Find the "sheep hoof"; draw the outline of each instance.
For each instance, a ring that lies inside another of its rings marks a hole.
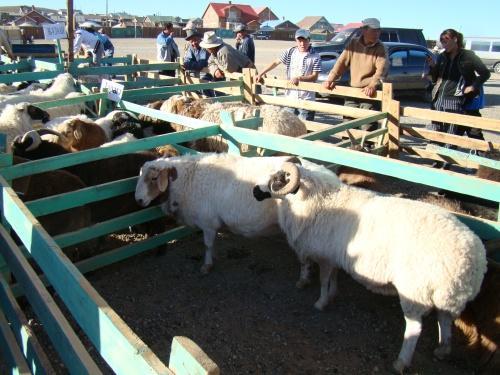
[[[393,372],[397,374],[404,374],[405,370],[407,367],[407,366],[399,357],[393,364]]]
[[[298,289],[302,289],[304,288],[310,284],[310,280],[304,279],[300,279],[296,282],[296,286]]]
[[[213,265],[211,264],[204,264],[201,268],[201,272],[202,274],[206,274],[210,273],[211,269],[212,271]]]
[[[451,352],[451,346],[449,345],[444,345],[436,348],[433,353],[434,353],[434,356],[440,360],[442,360],[446,358]]]

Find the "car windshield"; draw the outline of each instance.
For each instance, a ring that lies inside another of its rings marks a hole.
[[[355,29],[349,29],[342,31],[335,35],[331,40],[333,42],[343,42],[348,39]]]

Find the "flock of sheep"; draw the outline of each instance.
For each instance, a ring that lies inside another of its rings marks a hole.
[[[283,232],[302,265],[297,287],[303,287],[311,282],[311,269],[315,263],[319,266],[320,296],[314,306],[322,311],[337,293],[336,276],[340,268],[375,293],[398,294],[406,323],[402,348],[392,368],[400,373],[409,367],[422,327],[422,317],[432,310],[438,311],[439,343],[434,353],[440,359],[450,353],[453,322],[479,293],[487,269],[486,252],[480,239],[448,211],[426,203],[382,195],[343,183],[336,174],[322,166],[290,156],[246,158],[225,153],[227,145],[222,137],[212,137],[189,144],[196,150],[211,153],[177,156],[175,149],[143,151],[13,180],[13,187],[25,201],[134,176],[140,172],[135,194],[110,199],[41,218],[42,223],[51,236],[74,230],[133,211],[160,199],[165,213],[182,223],[202,229],[206,248],[202,272],[207,273],[213,268],[215,235],[223,228],[241,235],[251,237]],[[79,96],[70,74],[62,74],[46,89],[36,85],[23,89],[22,95],[15,92],[0,95],[0,132],[6,133],[9,144],[7,150],[14,154],[16,163],[95,148],[165,132],[184,130],[183,125],[162,123],[154,119],[122,111],[113,111],[103,118],[93,120],[82,113],[84,106],[74,105],[43,111],[32,104],[37,102]],[[149,104],[153,108],[219,124],[222,110],[231,112],[236,120],[254,116],[257,107],[232,103],[210,103],[174,95],[166,101]],[[260,131],[296,136],[306,134],[305,124],[288,111],[276,106],[259,106],[263,122]],[[487,349],[494,354],[497,345],[493,342]],[[473,326],[462,320],[464,332]]]

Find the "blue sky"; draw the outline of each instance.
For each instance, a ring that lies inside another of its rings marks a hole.
[[[298,22],[306,15],[315,16],[324,15],[330,22],[341,23],[356,22],[368,17],[376,17],[380,19],[383,26],[394,27],[422,28],[427,39],[436,39],[441,31],[447,28],[454,28],[460,31],[466,36],[495,36],[500,37],[500,0],[443,0],[410,0],[400,1],[378,0],[355,0],[351,1],[323,0],[308,0],[303,3],[292,0],[250,0],[232,2],[254,6],[269,6],[279,16],[294,22]],[[153,14],[186,17],[201,17],[209,1],[192,0],[188,1],[164,0],[107,0],[109,12],[123,11],[140,16]],[[86,13],[106,13],[106,0],[74,0],[74,7]],[[66,7],[66,0],[30,0],[23,4],[57,9]],[[0,6],[11,5],[24,3],[13,0],[0,0]]]

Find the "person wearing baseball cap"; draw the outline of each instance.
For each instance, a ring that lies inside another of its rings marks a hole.
[[[185,70],[188,71],[191,76],[196,77],[200,77],[200,73],[203,69],[208,67],[209,52],[204,48],[200,47],[200,43],[203,35],[196,31],[187,29],[187,35],[185,39],[188,43],[186,43],[188,47],[185,52],[183,59],[183,65]]]
[[[236,43],[235,48],[240,52],[247,56],[255,64],[255,47],[253,39],[248,33],[246,25],[242,24],[238,24],[234,30],[236,34]]]
[[[223,42],[221,38],[216,35],[214,31],[208,31],[204,33],[203,38],[200,43],[201,47],[206,49],[211,53],[208,62],[208,68],[210,73],[214,78],[216,80],[221,80],[225,79],[225,72],[231,73],[238,72],[242,72],[242,68],[253,68],[254,65],[250,59],[245,55],[241,53],[231,46]]]
[[[387,73],[387,56],[385,48],[379,39],[381,30],[379,20],[375,18],[367,18],[362,21],[362,35],[358,38],[353,38],[346,47],[336,62],[327,79],[322,85],[326,88],[332,90],[335,88],[337,80],[341,78],[345,70],[349,68],[350,74],[350,86],[358,88],[368,97],[373,97]],[[346,106],[367,109],[374,109],[374,103],[370,100],[356,100],[346,99],[344,105]],[[377,123],[361,125],[361,129],[370,131],[376,129]]]
[[[310,41],[310,32],[305,29],[298,29],[295,34],[296,46],[290,48],[282,52],[280,57],[273,62],[255,77],[258,83],[267,73],[282,63],[286,66],[286,75],[291,84],[296,86],[301,82],[315,82],[321,70],[320,58],[318,54],[312,49]],[[309,100],[314,101],[316,96],[315,92],[292,89],[288,89],[286,93],[287,97],[293,100]],[[292,108],[289,109],[299,116],[303,120],[314,121],[315,112],[304,109]]]

